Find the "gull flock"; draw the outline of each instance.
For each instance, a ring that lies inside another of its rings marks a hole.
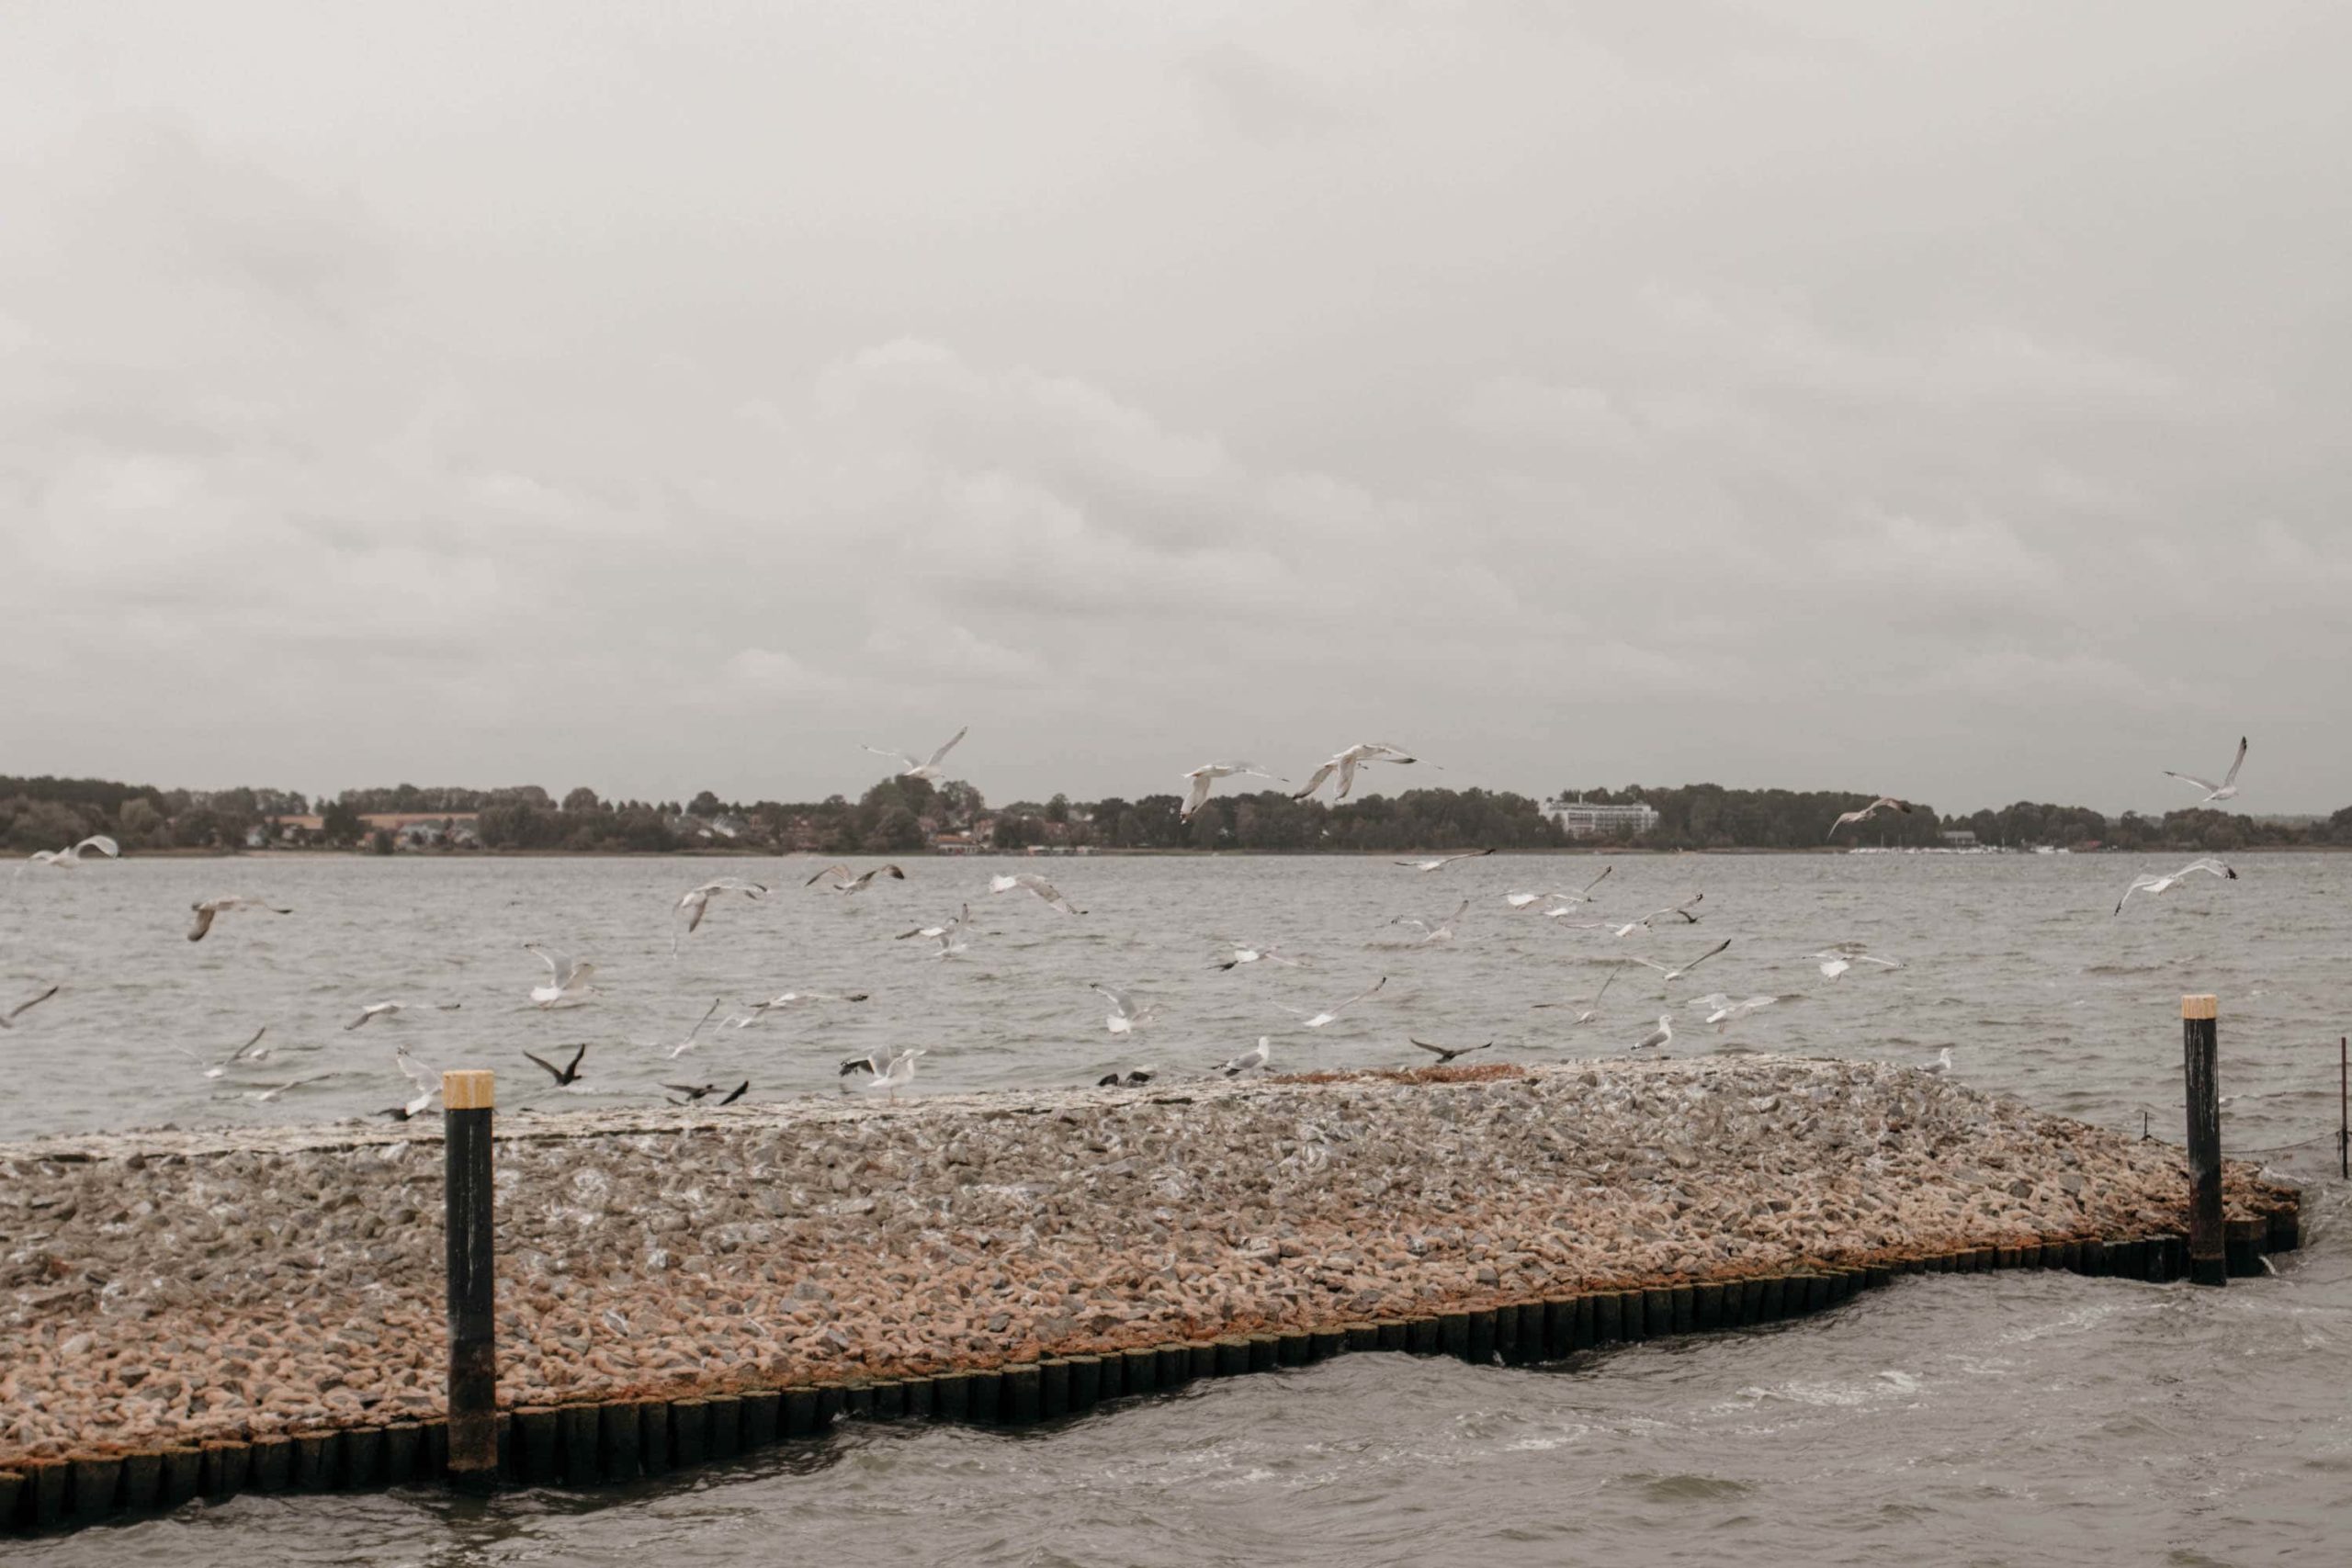
[[[1614,867],[1608,864],[1571,891],[1504,891],[1498,899],[1505,911],[1536,910],[1566,930],[1606,932],[1606,945],[1700,925],[1704,892],[1631,918],[1568,919],[1599,903]],[[1590,996],[1533,1003],[1534,1010],[1576,1010],[1571,1030],[1603,1022],[1601,1005],[1620,973],[1645,968],[1658,976],[1659,995],[1735,945],[1725,939],[1670,955],[1602,954],[1606,972]],[[547,971],[526,992],[529,1006],[552,1012],[594,1005],[595,965],[536,941],[521,944]],[[677,955],[724,901],[760,905],[775,897],[771,884],[724,875],[684,891],[671,907],[672,953]],[[1433,764],[1387,742],[1360,742],[1339,750],[1311,772],[1293,798],[1308,798],[1336,780],[1336,799],[1347,798],[1363,767]],[[883,1047],[840,1062],[839,1077],[894,1101],[911,1087],[928,1046]],[[1397,915],[1386,922],[1406,939],[1370,937],[1364,946],[1422,948],[1454,944],[1477,899],[1464,896],[1446,916]],[[1904,962],[1869,953],[1865,942],[1846,941],[1777,961],[1812,963],[1824,982],[1902,969]],[[1679,1010],[1720,1032],[1795,995],[1715,992],[1685,999]],[[744,1002],[721,1026],[747,1029],[770,1013],[803,1007],[853,1006],[868,999],[866,991],[790,990]],[[909,878],[902,866],[886,863],[858,870],[836,862],[819,868],[801,884],[847,899]],[[929,958],[944,961],[967,955],[978,933],[967,897],[954,916],[895,933],[895,940],[930,942]],[[1125,984],[1089,983],[1107,1003],[1106,1032],[1127,1040],[1159,1020],[1159,1009]],[[1223,941],[1224,956],[1207,966],[1225,973],[1254,965],[1319,974],[1317,961],[1272,942]],[[272,1061],[266,1025],[236,1048],[211,1055],[175,1045],[209,1080],[246,1074]],[[2136,874],[2114,907],[2119,919],[2136,895],[2155,898],[2201,874],[2233,882],[2238,873],[2219,859],[2205,856],[2168,874]],[[380,1114],[406,1121],[429,1110],[439,1090],[438,1073],[410,1056],[404,1042],[395,1046],[391,1069],[413,1091]],[[1023,872],[990,876],[982,897],[1024,893],[1054,914],[1075,921],[1088,913],[1044,876]],[[203,942],[222,916],[244,913],[292,916],[292,908],[245,895],[225,895],[195,902],[187,942]],[[1362,1004],[1378,1005],[1390,977],[1382,973],[1340,999],[1315,1008],[1285,1007],[1299,1031],[1322,1031]],[[1273,1069],[1276,1038],[1269,1032],[1251,1047],[1217,1063],[1192,1059],[1173,1071],[1230,1078]],[[99,834],[31,855],[17,870],[77,871],[88,856],[119,859],[116,840]],[[1214,781],[1245,775],[1288,782],[1252,761],[1216,761],[1189,771],[1182,815],[1189,818],[1207,800]],[[594,1077],[583,1043],[560,1061],[523,1051],[552,1091],[582,1091]],[[749,1077],[738,1083],[663,1081],[659,1088],[669,1104],[736,1104],[754,1088]],[[53,982],[27,998],[0,998],[0,1032],[24,1028],[68,988]],[[343,1031],[397,1021],[413,1006],[453,1011],[458,1003],[379,999],[358,1004]],[[944,759],[968,734],[968,726],[926,756],[864,748],[905,764],[899,778],[937,780]],[[2244,738],[2220,782],[2165,770],[2214,803],[2235,798],[2248,745]],[[1421,876],[1453,873],[1494,852],[1482,848],[1395,861],[1392,866]],[[666,1062],[693,1052],[728,1002],[716,998],[683,1038],[654,1051]],[[1673,1044],[1675,1010],[1671,1006],[1625,1048],[1638,1056]],[[324,1071],[253,1086],[246,1096],[262,1104],[340,1074]],[[1407,1035],[1407,1043],[1443,1066],[1497,1043],[1450,1044]],[[1910,813],[1911,803],[1883,795],[1835,819],[1829,836],[1883,812]],[[1098,1088],[1137,1088],[1154,1081],[1162,1069],[1148,1063],[1102,1075]],[[1922,1070],[1940,1076],[1954,1068],[1948,1046]]]

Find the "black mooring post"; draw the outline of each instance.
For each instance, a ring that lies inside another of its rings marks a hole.
[[[447,1382],[447,1475],[453,1487],[484,1493],[492,1487],[499,1469],[495,1418],[494,1252],[492,1220],[492,1155],[493,1074],[486,1070],[456,1070],[443,1074],[446,1152],[446,1221],[449,1359]]]
[[[2182,998],[2188,1158],[2190,1182],[2189,1242],[2191,1277],[2197,1283],[2219,1286],[2227,1279],[2217,1071],[2217,998],[2209,994]]]
[[[2352,1037],[2339,1036],[2339,1145],[2340,1175],[2352,1179],[2352,1052],[2347,1052],[2347,1043]]]

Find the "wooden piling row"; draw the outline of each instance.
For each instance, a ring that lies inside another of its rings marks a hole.
[[[824,1435],[838,1422],[920,1419],[1015,1427],[1075,1417],[1120,1399],[1171,1393],[1196,1380],[1306,1366],[1350,1353],[1445,1354],[1478,1364],[1536,1365],[1659,1337],[1754,1327],[1825,1311],[1905,1275],[2035,1268],[2156,1282],[2189,1277],[2193,1259],[2187,1234],[2075,1238],[1819,1266],[1754,1277],[1570,1292],[1434,1314],[1266,1331],[913,1376],[514,1410],[495,1416],[499,1476],[514,1483],[581,1489],[637,1481]],[[350,1491],[447,1481],[452,1472],[448,1424],[439,1420],[215,1440],[134,1453],[17,1461],[0,1470],[0,1533],[48,1531],[229,1499],[243,1493]],[[2263,1273],[2265,1254],[2292,1250],[2300,1243],[2300,1216],[2292,1209],[2224,1226],[2230,1274]]]

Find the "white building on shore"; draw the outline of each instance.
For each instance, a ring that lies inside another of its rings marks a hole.
[[[1546,812],[1568,837],[1580,839],[1641,835],[1657,828],[1660,814],[1649,805],[1638,802],[1620,804],[1586,803],[1580,794],[1574,801],[1555,800],[1546,804]]]

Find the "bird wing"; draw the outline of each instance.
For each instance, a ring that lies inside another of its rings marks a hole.
[[[1385,987],[1386,976],[1383,976],[1368,987],[1327,1010],[1332,1013],[1336,1013],[1343,1009],[1367,998],[1379,991]]]
[[[94,849],[110,858],[119,858],[119,846],[113,838],[104,835],[94,835],[85,839],[73,847],[76,853],[82,851]]]
[[[907,769],[911,770],[922,765],[919,760],[910,754],[899,750],[876,748],[869,746],[861,746],[871,753],[903,761]]]
[[[1693,960],[1683,967],[1685,973],[1728,948],[1731,944],[1732,939],[1726,938],[1715,946]]]
[[[1326,761],[1317,768],[1304,785],[1294,793],[1293,799],[1303,799],[1315,795],[1326,781],[1329,779],[1340,764],[1336,760]]]
[[[1188,820],[1205,802],[1210,793],[1213,778],[1210,770],[1204,768],[1187,775],[1192,781],[1186,801],[1180,814],[1180,820]]]
[[[733,1103],[743,1097],[750,1086],[750,1080],[746,1079],[721,1100],[718,1103],[722,1106]]]
[[[1136,1011],[1127,995],[1112,987],[1097,984],[1090,987],[1109,999],[1117,1014],[1132,1017]]]
[[[560,987],[565,984],[567,972],[573,966],[573,961],[568,956],[555,952],[537,942],[525,943],[526,951],[531,952],[548,968],[551,978]]]
[[[187,939],[191,942],[200,941],[209,931],[213,922],[216,911],[209,904],[200,902],[192,906],[195,917]]]
[[[566,1077],[575,1077],[588,1047],[588,1044],[583,1043],[576,1051],[574,1055],[566,1069]]]
[[[2212,782],[2197,776],[2167,770],[2164,770],[2165,775],[2188,783],[2210,794],[2217,792],[2221,786]]]
[[[846,866],[837,863],[821,868],[804,882],[804,886],[810,886],[829,875],[835,877],[837,881],[845,882],[850,879],[851,874]]]
[[[1357,765],[1357,758],[1353,755],[1343,753],[1339,762],[1339,784],[1335,799],[1345,799],[1351,791]]]
[[[530,1061],[546,1071],[560,1084],[563,1081],[563,1073],[550,1063],[526,1049],[522,1054]]]
[[[871,1055],[843,1060],[840,1065],[838,1077],[846,1077],[860,1072],[878,1075],[876,1066]]]
[[[1635,956],[1629,961],[1671,976],[1675,972],[1668,965],[1648,958]]]
[[[1582,888],[1582,895],[1589,895],[1593,888],[1598,886],[1600,882],[1607,879],[1613,870],[1613,864],[1604,866],[1603,870]]]
[[[922,765],[926,767],[935,767],[965,737],[968,731],[968,726],[959,728],[956,734],[936,750]]]
[[[1428,1043],[1413,1037],[1408,1037],[1409,1043],[1439,1056],[1442,1059],[1448,1059],[1457,1054],[1448,1048]]]
[[[2247,752],[2247,739],[2242,736],[2239,747],[2231,766],[2222,782],[2224,787],[2233,785]],[[109,846],[107,852],[112,853],[111,840],[90,840],[94,842],[103,842]]]
[[[692,899],[691,911],[685,929],[686,934],[692,934],[696,931],[707,913],[708,900],[707,896],[699,897],[689,895]]]
[[[10,1021],[33,1007],[55,996],[61,988],[59,985],[51,985],[49,988],[26,1001],[18,1004],[5,1015],[5,1020]]]

